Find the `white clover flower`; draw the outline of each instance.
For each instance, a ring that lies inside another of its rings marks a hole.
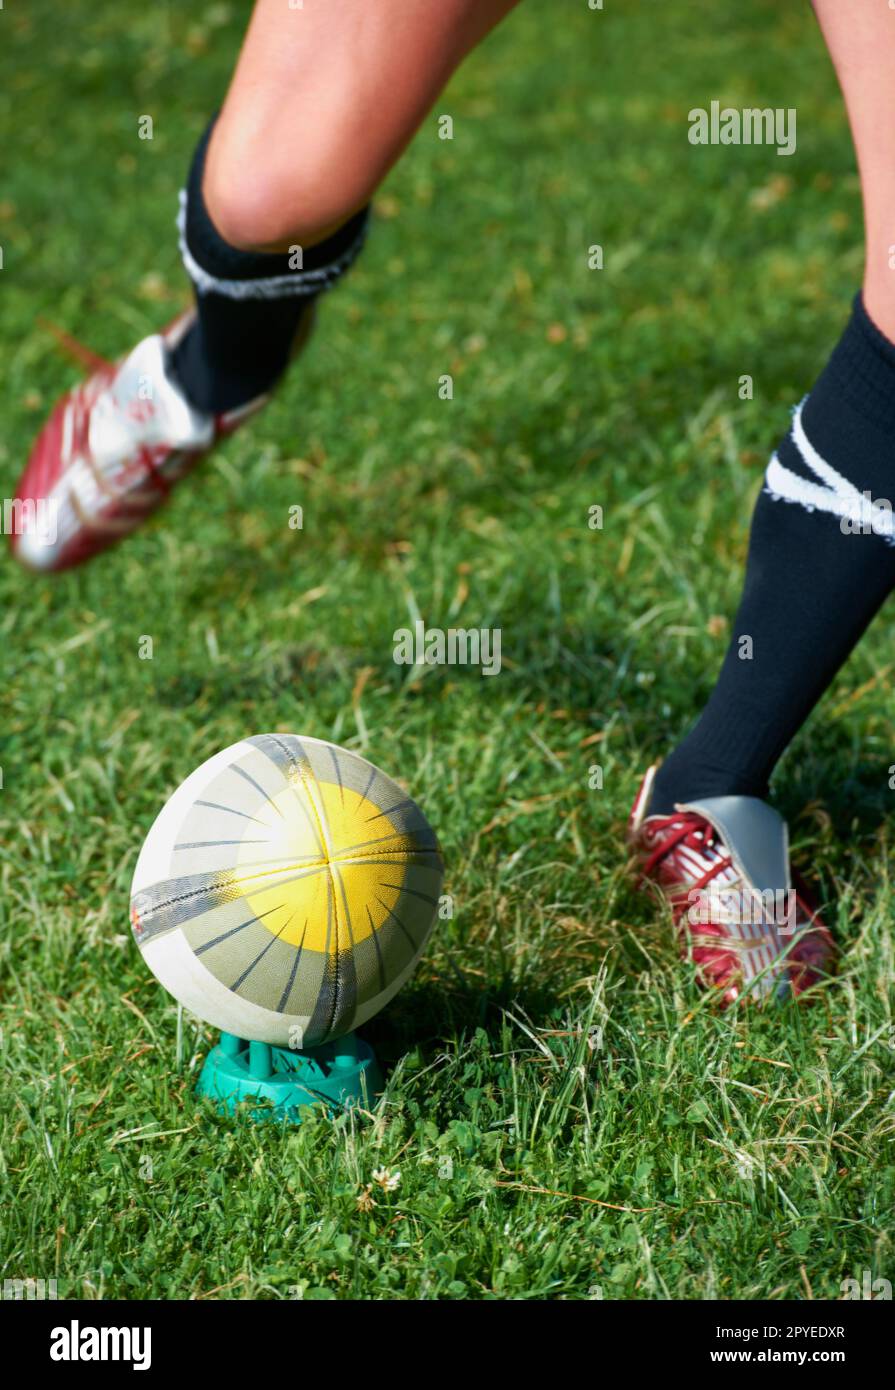
[[[400,1170],[392,1173],[386,1168],[381,1168],[373,1171],[372,1176],[373,1181],[380,1185],[386,1191],[393,1191],[397,1189],[400,1184],[401,1176]]]

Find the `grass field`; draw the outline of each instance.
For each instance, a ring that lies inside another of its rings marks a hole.
[[[6,559],[0,572],[2,667],[0,1277],[57,1278],[59,1297],[519,1299],[839,1297],[843,1278],[895,1277],[891,846],[891,648],[885,617],[870,634],[778,771],[774,792],[843,946],[841,977],[812,1010],[712,1015],[678,962],[668,923],[625,877],[622,827],[641,772],[687,728],[713,683],[739,592],[750,514],[769,451],[836,338],[861,275],[859,193],[839,95],[808,5],[613,2],[596,12],[577,0],[529,0],[458,75],[377,201],[374,233],[357,269],[326,305],[317,341],[268,410],[181,489],[165,518],[93,566],[51,583],[27,578]],[[206,756],[244,735],[279,728],[337,740],[397,775],[423,804],[444,845],[455,918],[440,924],[417,976],[366,1032],[390,1072],[376,1112],[314,1119],[291,1131],[219,1119],[190,1094],[213,1031],[185,1019],[142,964],[127,927],[128,886],[142,838],[169,792]],[[115,356],[167,320],[188,299],[173,232],[177,191],[194,142],[222,94],[248,7],[234,4],[109,7],[41,2],[0,13],[0,107],[7,154],[0,198],[3,485],[8,497],[45,411],[78,373],[55,346],[48,322]],[[460,666],[417,671],[392,662],[392,633],[421,615],[431,626],[501,627],[505,667],[494,679]],[[712,101],[798,108],[799,152],[690,146],[686,113]],[[438,139],[437,114],[453,116],[454,140]],[[140,115],[154,116],[154,140],[136,138]],[[737,396],[744,373],[754,375],[754,401]],[[604,247],[603,271],[587,267],[591,245]]]

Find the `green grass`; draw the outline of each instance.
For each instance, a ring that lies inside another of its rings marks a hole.
[[[779,770],[774,791],[843,946],[842,975],[813,1010],[712,1015],[677,960],[668,923],[624,876],[623,823],[640,774],[689,724],[712,685],[739,591],[750,511],[769,450],[835,339],[860,276],[860,208],[850,143],[832,73],[808,6],[629,3],[593,13],[583,3],[529,0],[465,67],[435,108],[455,118],[454,142],[438,141],[434,115],[381,193],[372,241],[349,281],[327,302],[318,340],[270,409],[183,487],[164,519],[85,572],[41,583],[4,564],[0,576],[3,708],[0,888],[3,1072],[0,1142],[0,1277],[57,1278],[60,1296],[464,1298],[837,1298],[844,1277],[893,1277],[891,762],[890,648],[885,620],[872,631]],[[177,1008],[149,975],[128,934],[128,887],[142,838],[171,789],[206,756],[243,735],[278,728],[337,740],[398,775],[422,802],[444,844],[456,916],[440,925],[415,979],[366,1032],[391,1072],[375,1113],[313,1119],[291,1132],[218,1119],[191,1094],[212,1030],[187,1021],[178,1049]],[[76,377],[44,325],[52,320],[106,354],[120,354],[186,302],[173,227],[176,193],[194,141],[224,89],[246,7],[48,5],[1,13],[0,115],[16,146],[0,200],[3,369],[0,467],[8,496],[48,405]],[[412,676],[392,661],[392,633],[418,612],[432,625],[501,626],[506,667],[496,679],[457,667]],[[686,112],[711,101],[799,108],[799,153],[689,146]],[[154,115],[154,141],[135,138],[139,115]],[[755,376],[755,400],[738,400],[740,374]],[[592,243],[605,247],[605,270],[586,268]],[[454,375],[454,401],[437,398],[442,373]],[[401,1176],[391,1192],[372,1179],[381,1168]],[[604,507],[603,531],[587,528],[590,506]],[[286,525],[293,504],[304,507],[304,531]],[[603,791],[588,788],[591,764],[603,766]],[[154,659],[137,658],[141,636],[154,637]]]

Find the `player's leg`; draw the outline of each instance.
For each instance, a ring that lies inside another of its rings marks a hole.
[[[203,185],[206,204],[217,229],[231,245],[257,251],[286,250],[296,242],[307,248],[324,240],[364,206],[411,139],[455,67],[518,0],[306,0],[302,9],[290,9],[285,0],[257,0],[232,81],[211,139]]]
[[[860,172],[864,208],[866,257],[862,296],[869,317],[890,341],[895,343],[895,269],[892,264],[895,241],[895,12],[890,4],[867,2],[844,6],[833,0],[815,0],[814,6],[844,94]]]
[[[222,111],[196,152],[188,184],[184,221],[184,254],[199,289],[197,322],[175,353],[174,368],[190,399],[204,411],[230,410],[267,389],[284,369],[300,322],[307,317],[316,287],[329,287],[343,274],[362,245],[371,195],[409,142],[453,69],[516,0],[377,0],[373,5],[350,0],[308,0],[301,9],[290,9],[284,0],[258,0]]]
[[[44,571],[61,569],[89,558],[142,523],[171,487],[216,440],[262,405],[307,331],[316,300],[344,274],[363,244],[369,198],[415,132],[444,83],[467,52],[514,6],[514,0],[311,0],[294,9],[287,0],[258,0],[221,116],[208,127],[196,151],[181,208],[181,243],[184,261],[196,289],[196,308],[164,333],[145,339],[120,365],[104,364],[61,400],[38,438],[16,493],[19,512],[12,548],[25,564]]]
[[[845,96],[860,168],[866,222],[866,268],[863,287],[841,340],[771,461],[753,519],[745,586],[731,641],[715,690],[696,726],[641,790],[632,819],[632,835],[644,869],[666,892],[705,980],[720,987],[726,1000],[791,984],[796,991],[820,976],[832,958],[831,938],[814,923],[802,898],[795,910],[795,926],[806,934],[797,944],[772,921],[739,923],[717,904],[699,919],[694,943],[687,893],[735,883],[764,892],[788,888],[785,827],[763,798],[775,764],[895,585],[895,549],[891,507],[874,503],[895,502],[895,270],[891,269],[895,218],[895,11],[885,4],[814,1]],[[779,950],[790,950],[789,964],[780,964]]]
[[[814,1],[845,94],[860,168],[866,224],[866,269],[862,289],[843,337],[773,457],[754,515],[744,593],[718,684],[696,728],[659,770],[654,797],[657,809],[672,810],[673,803],[699,796],[741,793],[763,796],[774,765],[895,584],[895,550],[890,514],[867,503],[895,499],[895,272],[890,265],[895,232],[895,11],[885,4],[840,5],[837,0]]]

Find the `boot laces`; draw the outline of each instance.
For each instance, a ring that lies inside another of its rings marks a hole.
[[[722,840],[715,827],[701,816],[693,812],[683,812],[656,819],[655,830],[658,844],[645,861],[642,872],[647,876],[664,860],[682,845],[707,858],[713,858],[709,868],[691,887],[703,888],[732,866],[731,855],[721,852]]]

